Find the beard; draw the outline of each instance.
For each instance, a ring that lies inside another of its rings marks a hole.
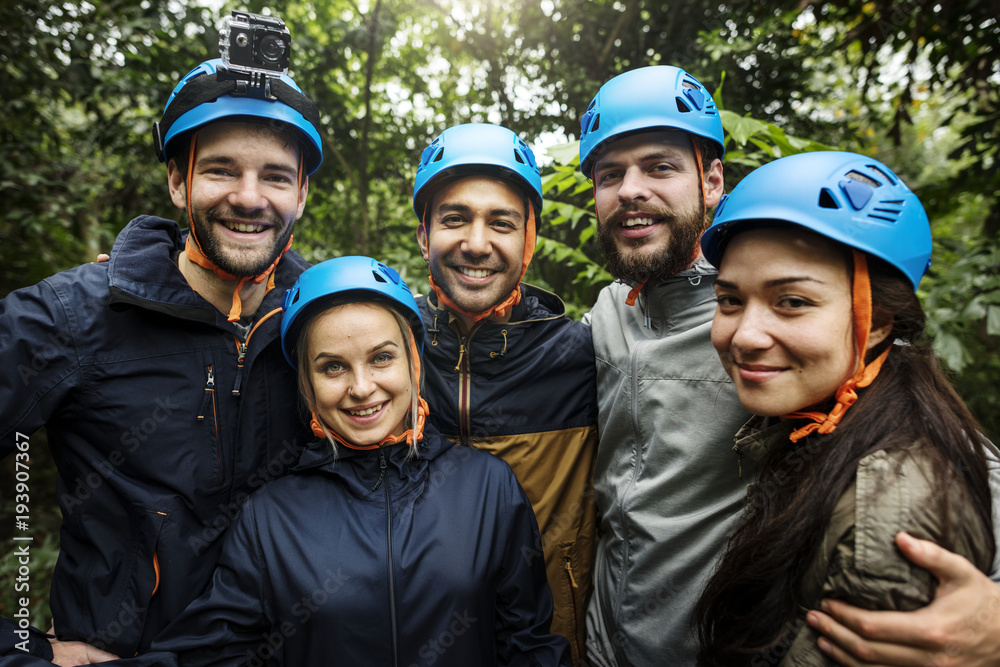
[[[228,209],[213,208],[205,212],[203,216],[195,212],[192,217],[199,244],[204,255],[222,271],[240,277],[255,277],[268,269],[280,255],[292,233],[293,225],[285,223],[275,214],[266,210],[236,214]],[[238,218],[242,221],[266,223],[281,231],[270,249],[262,249],[246,250],[233,246],[232,242],[223,238],[215,233],[215,223],[221,224],[221,220]]]
[[[618,207],[605,221],[598,221],[597,244],[604,256],[607,269],[613,277],[635,286],[647,280],[660,280],[674,275],[688,268],[694,260],[706,221],[700,206],[692,210],[677,212],[667,208],[631,205]],[[641,212],[661,220],[661,224],[668,226],[670,235],[665,242],[647,237],[631,239],[616,233],[625,214],[632,212]]]

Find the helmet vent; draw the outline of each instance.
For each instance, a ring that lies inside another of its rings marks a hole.
[[[867,165],[868,168],[877,174],[882,176],[889,184],[895,186],[896,184],[896,180],[891,173],[886,170],[881,169],[875,165]]]
[[[595,131],[599,128],[601,115],[597,114],[594,118],[594,119],[589,131],[591,132]]]
[[[820,193],[818,205],[822,208],[833,209],[839,209],[840,206],[830,190],[827,188],[822,188]]]
[[[874,188],[880,187],[882,183],[872,178],[872,177],[855,170],[853,170],[844,175],[849,179],[863,183]]]
[[[382,283],[388,283],[388,281],[377,271],[373,270],[372,273],[373,276],[376,281]]]
[[[525,161],[517,150],[514,150],[514,158],[518,163],[525,164]]]
[[[896,223],[902,213],[903,205],[903,200],[884,200],[877,203],[868,215],[870,218],[887,222]]]
[[[679,112],[684,113],[690,113],[691,109],[680,97],[676,97],[676,105]]]
[[[432,162],[437,162],[443,159],[444,155],[444,148],[442,147],[434,156],[431,161]]]

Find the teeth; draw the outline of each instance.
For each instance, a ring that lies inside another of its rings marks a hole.
[[[264,231],[265,226],[261,225],[253,225],[242,223],[232,223],[228,222],[224,224],[230,229],[236,231],[252,233],[258,233]]]
[[[471,269],[463,267],[459,267],[459,271],[468,276],[475,278],[483,278],[487,277],[493,273],[493,271],[488,269]]]
[[[347,410],[351,415],[358,416],[369,416],[377,412],[385,404],[381,404],[367,409],[359,410]]]
[[[654,220],[651,218],[632,218],[624,220],[623,224],[624,227],[647,226],[654,224]]]

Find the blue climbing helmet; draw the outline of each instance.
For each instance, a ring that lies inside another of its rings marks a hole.
[[[218,81],[216,74],[224,62],[220,59],[214,59],[202,63],[185,75],[173,90],[164,109],[163,118],[153,126],[154,149],[160,161],[168,162],[188,132],[212,122],[225,119],[230,120],[281,121],[299,134],[305,174],[312,174],[322,163],[322,143],[319,131],[319,114],[315,105],[287,74],[270,81],[270,89],[275,101],[251,96],[237,95],[237,82],[233,80]]]
[[[452,179],[474,175],[486,175],[499,177],[515,182],[531,200],[536,212],[540,212],[542,204],[542,189],[540,172],[533,153],[526,143],[511,130],[497,125],[478,123],[471,123],[451,127],[445,130],[422,152],[414,182],[413,205],[418,218],[423,221],[423,208],[437,189]]]
[[[672,66],[650,66],[628,71],[613,78],[602,86],[581,118],[580,151],[580,169],[590,178],[596,156],[594,152],[603,142],[640,131],[663,129],[677,129],[714,142],[718,147],[720,160],[725,154],[725,139],[720,115],[711,94],[697,79],[682,69]]]
[[[749,174],[718,205],[712,225],[701,237],[702,250],[707,260],[718,268],[725,244],[734,234],[756,227],[771,227],[790,224],[804,227],[830,239],[880,258],[900,270],[916,288],[930,264],[932,241],[928,217],[917,196],[886,166],[875,159],[854,153],[828,151],[793,155],[765,164]]]
[[[372,258],[360,256],[345,256],[324,261],[304,271],[284,296],[282,306],[283,311],[280,331],[283,354],[290,364],[297,369],[296,350],[297,340],[301,328],[311,315],[321,311],[333,302],[374,301],[388,305],[401,314],[409,324],[420,352],[423,350],[424,330],[418,306],[410,290],[397,271]]]

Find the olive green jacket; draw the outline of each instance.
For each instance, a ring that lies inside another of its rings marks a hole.
[[[808,601],[791,635],[775,649],[768,663],[786,666],[837,665],[820,651],[817,645],[818,634],[804,622],[807,610],[817,608],[822,598],[836,598],[867,609],[908,611],[927,605],[934,596],[936,580],[930,572],[912,564],[900,553],[893,540],[900,530],[938,543],[965,557],[986,573],[990,570],[994,557],[963,486],[949,483],[948,512],[933,491],[935,475],[941,472],[932,465],[928,450],[920,445],[907,450],[878,451],[860,460],[854,481],[837,503],[816,555],[801,583],[802,599]],[[786,423],[754,417],[737,434],[736,452],[760,462],[768,450],[786,441],[791,427]],[[811,451],[822,439],[811,438],[799,443],[803,446],[788,455],[799,455],[806,464]],[[748,502],[753,502],[753,495],[770,491],[753,483],[748,489]],[[948,524],[951,528],[950,539],[945,539]]]

